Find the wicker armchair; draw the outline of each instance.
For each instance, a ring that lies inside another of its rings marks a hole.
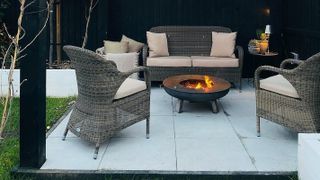
[[[257,69],[255,73],[256,101],[257,131],[257,135],[260,136],[260,118],[264,118],[287,127],[297,132],[319,132],[320,130],[320,72],[320,53],[319,53],[304,61],[290,59],[284,60],[279,68],[268,66],[262,66]],[[270,77],[260,81],[260,75],[262,71],[270,71],[278,73],[279,75]],[[296,67],[291,69],[286,69],[287,64],[296,64]],[[279,77],[281,82],[279,82]]]
[[[94,155],[95,160],[98,154],[100,144],[109,139],[117,132],[139,121],[146,119],[146,135],[149,139],[150,96],[150,84],[148,72],[145,67],[140,67],[125,73],[118,71],[114,62],[105,60],[104,58],[93,52],[85,49],[71,46],[64,46],[64,50],[71,60],[75,69],[76,73],[78,89],[78,96],[69,121],[64,134],[63,139],[64,141],[69,130],[77,136],[90,142],[95,143],[96,147]],[[140,71],[145,71],[145,82],[139,80],[128,78],[129,75]]]

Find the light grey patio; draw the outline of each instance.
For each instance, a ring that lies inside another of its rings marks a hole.
[[[261,124],[262,128],[261,137],[256,137],[255,104],[255,95],[253,86],[243,79],[244,83],[242,94],[236,89],[232,89],[229,94],[218,101],[221,111],[217,114],[213,114],[209,104],[184,103],[184,112],[180,114],[175,111],[176,100],[165,93],[164,89],[153,87],[151,91],[151,128],[150,139],[145,139],[145,120],[122,131],[108,143],[102,144],[97,160],[92,159],[94,144],[87,143],[70,133],[65,141],[61,140],[69,116],[66,117],[47,139],[47,160],[42,169],[90,170],[143,170],[166,171],[183,171],[240,172],[272,173],[277,172],[292,172],[297,170],[297,134],[286,128],[268,121],[262,120]]]

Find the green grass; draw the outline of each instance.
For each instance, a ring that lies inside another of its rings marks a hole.
[[[12,105],[8,122],[5,131],[5,140],[0,141],[0,179],[2,180],[11,179],[10,172],[13,167],[19,163],[19,135],[18,137],[19,131],[19,99],[15,98]],[[68,108],[71,101],[75,100],[74,96],[67,98],[47,98],[46,105],[46,123],[47,127],[51,127],[63,114]],[[1,103],[0,108],[0,113],[2,116],[3,107]]]

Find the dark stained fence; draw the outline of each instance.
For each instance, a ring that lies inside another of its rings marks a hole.
[[[231,0],[139,0],[135,1],[129,0],[109,0],[109,16],[110,20],[108,24],[108,38],[115,40],[119,40],[123,34],[143,42],[146,42],[145,32],[152,27],[162,25],[177,25],[200,26],[207,26],[216,25],[229,27],[234,31],[238,32],[237,44],[241,45],[246,51],[248,42],[251,38],[255,38],[256,29],[260,28],[264,28],[266,24],[270,24],[274,27],[273,46],[277,51],[281,51],[281,45],[280,34],[282,26],[281,10],[282,6],[282,1],[274,0],[243,0],[239,1]],[[244,62],[244,76],[249,76],[253,74],[252,57],[246,52]],[[266,9],[270,9],[270,15],[266,14]]]
[[[301,58],[303,59],[307,58],[316,53],[320,51],[320,0],[303,0],[305,1],[297,0],[284,0],[285,6],[285,10],[286,12],[284,17],[285,27],[284,31],[285,35],[285,44],[288,53],[293,51],[299,53]]]
[[[306,58],[315,53],[320,51],[320,0],[307,0],[303,1],[299,0],[100,0],[99,4],[93,13],[90,26],[89,37],[87,48],[93,50],[99,47],[103,46],[103,40],[107,38],[113,40],[120,40],[122,33],[126,35],[142,42],[146,42],[145,32],[154,26],[163,25],[218,25],[230,27],[234,31],[238,32],[238,42],[245,50],[245,55],[244,76],[250,76],[254,70],[252,66],[253,62],[252,58],[247,51],[247,44],[250,39],[255,37],[255,31],[259,28],[263,28],[267,24],[271,24],[273,32],[271,39],[271,50],[280,52],[279,61],[288,56],[288,52],[293,51],[299,53],[302,58]],[[70,44],[80,46],[83,38],[85,23],[85,4],[88,0],[62,0],[62,45]],[[10,27],[14,26],[15,19],[14,12],[10,10],[7,17],[7,21]],[[269,7],[270,15],[265,12]]]
[[[70,44],[69,45],[81,46],[82,44],[84,34],[85,30],[85,14],[87,10],[89,4],[89,0],[62,0],[62,12],[61,17],[62,23],[61,27],[62,39],[62,45]],[[106,39],[106,35],[108,20],[108,0],[100,0],[99,3],[93,11],[90,23],[88,41],[87,48],[93,50],[103,45],[102,40]]]
[[[103,40],[106,39],[106,32],[108,33],[107,38],[113,40],[120,40],[122,33],[141,42],[146,42],[145,32],[152,27],[162,25],[185,25],[194,26],[198,25],[203,26],[217,25],[229,27],[234,31],[238,31],[238,42],[246,51],[248,42],[251,38],[255,38],[255,31],[259,28],[264,28],[266,24],[272,24],[274,32],[272,42],[274,49],[281,52],[281,42],[280,35],[282,27],[282,16],[281,12],[282,6],[282,1],[276,0],[242,0],[238,1],[232,0],[100,0],[100,3],[94,12],[90,28],[88,48],[93,50],[103,45]],[[81,45],[84,29],[84,0],[62,0],[62,34],[63,44]],[[252,74],[252,57],[246,53],[244,71],[245,76]],[[270,9],[270,15],[266,14],[266,9]]]

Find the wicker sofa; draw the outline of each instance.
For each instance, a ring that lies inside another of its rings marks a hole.
[[[233,32],[229,28],[217,26],[158,26],[150,29],[150,32],[161,33],[166,33],[168,42],[169,57],[177,58],[186,56],[191,58],[209,58],[212,44],[212,32]],[[215,76],[223,78],[235,84],[235,83],[239,85],[239,89],[241,90],[241,78],[243,63],[243,50],[241,46],[236,46],[235,51],[237,62],[237,66],[224,66],[222,61],[219,62],[214,65],[209,65],[205,67],[202,62],[202,65],[196,66],[192,63],[188,66],[176,66],[164,65],[159,66],[151,65],[148,62],[149,59],[148,54],[148,46],[143,47],[143,65],[148,67],[150,72],[150,81],[163,81],[166,77],[174,75],[189,74],[203,74]],[[164,59],[167,57],[160,57]]]

